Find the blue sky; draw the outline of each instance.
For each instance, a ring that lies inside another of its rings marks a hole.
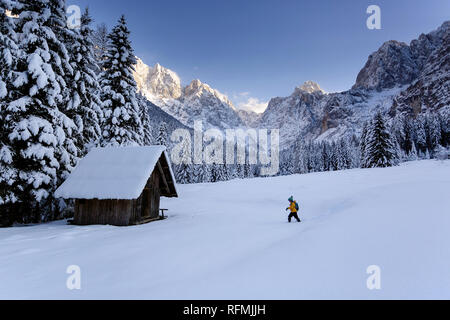
[[[97,24],[104,21],[109,27],[115,24],[121,14],[125,14],[132,32],[132,40],[136,55],[152,66],[157,62],[164,66],[177,72],[185,85],[194,79],[199,79],[226,94],[238,105],[249,99],[254,103],[265,102],[273,97],[290,95],[295,87],[308,80],[316,81],[325,90],[329,92],[348,90],[354,83],[357,75],[367,60],[368,56],[388,40],[410,41],[422,33],[428,33],[450,18],[450,0],[398,0],[392,1],[366,0],[311,0],[307,1],[295,0],[193,0],[187,1],[169,0],[67,0],[68,5],[89,6]],[[366,27],[367,7],[373,4],[380,6],[382,15],[382,30],[370,30]]]

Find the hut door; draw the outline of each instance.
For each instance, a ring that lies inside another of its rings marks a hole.
[[[146,218],[150,217],[151,213],[150,206],[151,193],[149,188],[145,188],[143,192],[142,201],[142,218]]]

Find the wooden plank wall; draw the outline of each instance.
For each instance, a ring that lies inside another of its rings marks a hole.
[[[75,212],[74,223],[78,225],[89,225],[93,224],[108,225],[125,226],[129,225],[131,213],[132,213],[134,200],[101,200],[95,199],[93,200],[76,200],[75,205]]]
[[[159,218],[160,200],[161,195],[160,188],[160,181],[161,179],[160,174],[158,170],[155,170],[150,180],[151,187],[150,188],[150,217],[153,218]]]

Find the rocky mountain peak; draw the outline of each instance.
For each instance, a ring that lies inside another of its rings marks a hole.
[[[192,127],[195,120],[200,120],[204,122],[205,128],[215,127],[222,128],[238,127],[243,125],[242,121],[239,117],[234,106],[227,96],[214,89],[197,79],[192,81],[190,84],[183,88],[180,79],[176,73],[162,66],[158,63],[153,67],[147,66],[141,59],[137,58],[137,63],[135,67],[134,76],[138,87],[138,91],[150,101],[159,107],[165,112],[178,120],[184,125]]]
[[[186,95],[190,95],[200,93],[204,90],[209,91],[212,89],[206,84],[203,84],[200,80],[196,79],[192,81],[191,82],[188,86],[186,86],[184,90]]]
[[[207,84],[204,83],[197,79],[192,81],[189,85],[184,88],[184,94],[186,98],[191,98],[189,97],[196,96],[197,98],[212,99],[216,99],[225,104],[229,106],[230,108],[235,109],[233,103],[229,100],[227,96],[212,88]]]
[[[438,29],[427,34],[423,34],[417,39],[412,41],[410,45],[402,42],[394,41],[387,41],[375,52],[369,56],[367,63],[358,75],[354,89],[375,89],[379,91],[405,85],[410,84],[419,77],[425,65],[437,48],[444,46],[450,32],[450,21],[445,21]]]
[[[157,73],[162,73],[166,70],[163,70],[166,68],[164,68],[158,63],[156,63],[154,67],[154,72]]]
[[[399,85],[403,85],[411,83],[418,75],[420,70],[416,60],[415,60],[410,47],[406,43],[395,41],[388,41],[381,46],[379,50],[369,56],[367,63],[358,75],[354,88],[373,89],[381,90],[385,89],[389,89]]]
[[[312,93],[319,92],[324,93],[324,92],[316,82],[312,81],[306,81],[304,84],[296,88],[296,91],[300,91],[308,93]]]
[[[177,99],[181,97],[182,93],[181,81],[178,75],[174,72],[163,67],[158,62],[153,68],[146,65],[141,59],[137,58],[137,63],[135,67],[134,76],[139,90],[144,96],[150,100],[167,99]]]

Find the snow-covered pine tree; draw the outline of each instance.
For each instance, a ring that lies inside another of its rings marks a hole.
[[[230,180],[229,172],[229,168],[225,163],[223,164],[219,164],[217,165],[218,171],[218,181],[226,181]]]
[[[428,148],[431,152],[432,151],[434,157],[434,150],[440,145],[441,139],[441,124],[436,114],[431,113],[426,115],[427,133],[427,142]]]
[[[427,152],[427,141],[425,128],[424,123],[422,117],[418,117],[415,122],[415,127],[416,145],[419,152],[419,153],[423,153]]]
[[[8,226],[13,223],[14,219],[10,205],[16,202],[17,196],[11,186],[17,178],[17,171],[14,166],[13,159],[14,151],[8,136],[10,132],[10,124],[13,119],[13,114],[8,110],[9,104],[13,100],[16,95],[14,83],[17,76],[16,70],[20,57],[20,51],[17,42],[17,36],[14,29],[14,23],[11,17],[6,14],[6,10],[12,11],[15,3],[8,0],[0,0],[0,226]]]
[[[360,168],[361,166],[361,152],[360,141],[356,135],[353,135],[350,140],[349,142],[350,148],[349,154],[350,158],[350,168]]]
[[[403,156],[403,151],[402,151],[399,143],[395,136],[394,137],[391,133],[391,141],[393,146],[394,154],[393,162],[393,166],[396,166],[400,164],[406,157]]]
[[[193,165],[193,170],[192,183],[202,183],[204,178],[204,169],[203,165]]]
[[[418,155],[417,150],[414,143],[413,142],[412,147],[411,151],[407,154],[407,160],[410,161],[414,161],[418,160]]]
[[[81,18],[81,24],[80,29],[74,31],[73,42],[71,46],[71,50],[73,74],[73,80],[71,83],[72,94],[68,109],[72,111],[71,115],[78,127],[78,133],[76,137],[76,145],[82,156],[86,155],[89,150],[98,144],[101,136],[101,125],[103,117],[102,104],[99,96],[100,88],[96,73],[97,63],[94,57],[94,49],[92,41],[92,30],[90,26],[92,20],[88,8],[86,8]]]
[[[143,128],[140,117],[140,110],[138,101],[136,97],[137,86],[132,73],[136,60],[129,38],[130,33],[124,16],[122,16],[108,37],[110,41],[105,60],[102,66],[104,70],[101,75],[102,96],[101,99],[104,105],[104,110],[105,120],[103,124],[101,144],[104,146],[119,146],[142,145]]]
[[[182,163],[178,165],[177,164],[176,173],[176,181],[181,184],[188,184],[192,182],[192,165],[183,163]]]
[[[60,125],[64,132],[64,140],[61,145],[57,150],[57,156],[61,165],[57,171],[58,184],[62,183],[77,164],[81,153],[79,148],[76,143],[80,124],[76,124],[76,111],[78,100],[76,99],[74,87],[76,82],[72,61],[74,60],[72,53],[72,46],[75,42],[76,37],[76,33],[67,27],[66,8],[66,0],[48,0],[48,7],[50,11],[49,19],[43,24],[52,30],[55,36],[57,41],[48,42],[50,51],[54,53],[55,59],[51,62],[52,68],[57,76],[58,81],[61,85],[61,100],[57,107],[63,114],[60,120]]]
[[[77,164],[82,155],[83,145],[78,143],[83,124],[78,115],[79,99],[76,88],[78,78],[73,68],[75,59],[73,46],[76,42],[77,36],[77,31],[69,29],[67,24],[66,9],[66,0],[49,0],[50,17],[45,25],[51,29],[56,37],[57,41],[50,43],[50,50],[56,53],[60,60],[56,59],[52,64],[53,69],[60,79],[62,100],[57,107],[63,114],[59,124],[64,132],[64,139],[57,151],[57,157],[60,165],[57,171],[57,185],[63,183],[67,177],[72,171]],[[57,216],[49,218],[54,220]],[[56,210],[54,214],[59,214]]]
[[[59,106],[64,104],[64,89],[65,85],[63,67],[63,57],[59,56],[62,45],[50,26],[50,19],[52,15],[49,0],[34,1],[30,0],[17,0],[17,5],[11,12],[19,17],[14,22],[18,36],[18,45],[22,53],[17,69],[20,74],[13,84],[15,88],[14,98],[8,105],[7,109],[11,120],[6,128],[12,152],[12,162],[17,173],[16,178],[11,183],[11,190],[18,199],[14,209],[16,214],[15,220],[21,222],[37,222],[50,219],[55,211],[55,203],[51,197],[58,180],[59,174],[70,167],[70,159],[69,152],[66,148],[66,132],[71,129],[76,129],[72,121],[59,110]]]
[[[341,170],[340,166],[339,165],[339,153],[340,151],[336,142],[332,140],[331,144],[328,144],[329,160],[329,170],[332,171],[336,171]]]
[[[303,159],[303,145],[300,140],[301,139],[297,139],[293,145],[291,150],[289,150],[289,154],[287,159],[288,163],[286,168],[288,173],[290,174],[297,173],[301,173],[304,166]]]
[[[203,175],[202,180],[203,183],[211,182],[211,173],[210,166],[204,163],[200,166],[202,166],[202,171]]]
[[[252,173],[251,166],[247,161],[243,166],[243,174],[244,178],[251,178],[253,177]],[[213,177],[213,170],[211,170],[211,179],[215,181]]]
[[[154,143],[154,139],[152,134],[151,129],[150,115],[147,103],[148,100],[143,96],[141,94],[137,94],[139,103],[140,113],[140,117],[142,125],[143,131],[142,144],[145,146],[149,146],[153,144]]]
[[[304,173],[308,173],[313,172],[315,166],[314,159],[315,161],[315,157],[311,141],[309,141],[306,146],[305,148],[305,152],[304,157],[305,155],[305,160],[304,160],[306,172]]]
[[[209,166],[210,178],[209,182],[216,182],[220,181],[220,172],[219,168],[217,164],[210,164]]]
[[[96,71],[99,73],[102,71],[102,65],[105,59],[106,55],[108,51],[108,46],[109,42],[108,37],[109,34],[108,29],[105,23],[100,23],[96,28],[92,35],[92,40],[94,44],[94,56],[97,62],[98,68]]]
[[[360,164],[361,168],[367,168],[366,159],[366,154],[368,134],[369,128],[371,124],[370,122],[365,122],[363,126],[362,132],[360,140]]]
[[[13,7],[13,3],[9,0],[0,0],[0,99],[0,103],[4,104],[8,99],[8,91],[12,89],[12,85],[15,75],[15,71],[19,57],[20,52],[17,43],[17,36],[15,32],[13,19],[7,15],[6,9],[10,11]],[[0,117],[3,115],[0,112]]]
[[[165,122],[161,122],[159,127],[158,134],[156,141],[157,145],[168,146],[168,134],[167,125]]]
[[[351,162],[349,149],[348,144],[345,140],[346,139],[340,139],[336,145],[337,170],[341,170],[350,169],[351,167]]]
[[[448,147],[450,144],[450,113],[447,109],[447,111],[443,110],[443,112],[438,114],[438,118],[440,123],[441,131],[441,138],[440,145],[444,147]]]
[[[241,179],[245,178],[244,177],[244,170],[243,165],[239,164],[236,164],[236,171],[235,169],[236,178]],[[283,165],[286,165],[286,162],[284,162]]]
[[[309,172],[310,164],[310,156],[308,153],[308,148],[305,142],[303,142],[300,151],[300,158],[301,164],[296,173],[299,173],[304,174]]]
[[[382,167],[388,167],[396,165],[398,161],[397,155],[395,149],[394,141],[392,139],[391,135],[386,126],[385,120],[379,111],[375,116],[369,129],[367,136],[367,141],[365,153],[365,159],[364,163],[367,168]]]
[[[412,132],[413,130],[410,119],[404,115],[402,123],[402,136],[403,140],[399,141],[401,145],[401,148],[406,152],[404,153],[409,154],[412,150],[414,145],[413,140]]]

